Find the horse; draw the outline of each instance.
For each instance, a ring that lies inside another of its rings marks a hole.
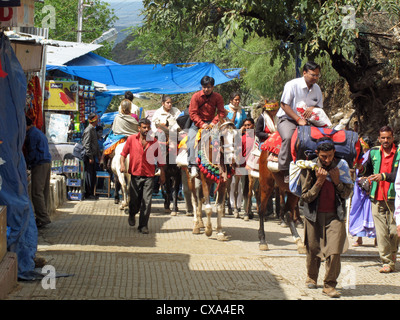
[[[115,152],[111,162],[111,169],[114,175],[120,184],[123,196],[123,200],[120,206],[120,209],[125,211],[125,213],[129,213],[129,186],[131,178],[130,174],[128,172],[122,173],[120,170],[120,165],[121,153],[126,142],[123,142],[116,147],[114,152]],[[129,168],[129,154],[125,160],[125,164],[126,168]]]
[[[164,170],[165,174],[165,184],[161,185],[161,189],[164,200],[164,206],[165,212],[170,213],[171,216],[176,216],[179,210],[178,205],[178,196],[180,188],[181,180],[181,169],[175,164],[167,163]],[[172,211],[170,207],[172,203]]]
[[[188,167],[182,167],[188,180],[189,189],[191,190],[192,200],[195,212],[194,219],[193,234],[200,234],[200,229],[205,227],[202,218],[203,201],[204,202],[207,221],[205,228],[205,233],[209,238],[213,233],[211,221],[212,209],[210,202],[210,191],[213,183],[218,183],[215,192],[217,192],[216,202],[217,206],[217,240],[224,241],[229,240],[229,238],[222,229],[222,218],[224,214],[226,194],[227,187],[234,173],[235,165],[235,149],[233,144],[236,133],[235,127],[233,123],[228,121],[215,126],[210,130],[205,129],[201,131],[201,137],[199,155],[197,161],[200,170],[200,174],[199,178],[190,178]]]
[[[266,150],[262,150],[259,162],[260,163],[259,170],[260,196],[260,202],[258,211],[259,217],[259,227],[258,234],[260,242],[259,247],[260,250],[265,251],[269,249],[265,239],[264,222],[263,216],[267,209],[267,204],[270,197],[276,184],[278,186],[281,193],[285,193],[287,198],[284,204],[283,210],[285,218],[295,242],[299,253],[305,253],[305,247],[302,240],[297,231],[296,226],[296,221],[300,218],[298,205],[299,197],[290,192],[289,184],[284,182],[284,175],[282,171],[269,170],[268,165],[270,151]]]

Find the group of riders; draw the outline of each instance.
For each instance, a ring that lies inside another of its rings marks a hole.
[[[240,163],[241,170],[237,170],[237,175],[232,176],[232,184],[236,188],[230,188],[231,192],[229,196],[231,206],[240,209],[243,192],[244,180],[248,173],[258,178],[259,160],[263,144],[271,134],[277,131],[277,119],[276,115],[279,109],[279,104],[275,101],[266,101],[259,105],[262,110],[256,121],[240,106],[241,96],[239,92],[231,92],[228,104],[223,106],[224,110],[222,121],[231,123],[237,131],[239,139],[236,162]],[[192,121],[190,128],[181,128],[176,120],[182,113],[178,108],[174,107],[172,98],[167,95],[162,95],[161,102],[161,107],[156,110],[152,116],[151,121],[152,139],[156,138],[160,142],[165,140],[173,134],[178,140],[174,146],[180,148],[175,151],[176,155],[181,151],[185,151],[185,160],[189,169],[194,168],[190,173],[190,177],[198,177],[198,166],[195,160],[190,161],[190,154],[195,157],[190,151],[190,145],[189,136],[196,122]],[[133,102],[133,94],[128,91],[120,104],[118,111],[104,145],[103,155],[100,161],[101,166],[111,173],[111,163],[116,147],[120,144],[124,143],[129,136],[138,133],[139,109]],[[207,121],[203,129],[211,127],[211,121]],[[119,179],[113,179],[118,190]],[[116,191],[115,203],[119,202],[119,196]],[[157,169],[155,175],[160,174]],[[213,83],[211,76],[209,81]],[[194,135],[198,134],[197,129]],[[238,190],[239,186],[243,190]]]
[[[192,95],[184,128],[178,120],[186,114],[174,107],[171,97],[163,95],[160,108],[155,112],[151,120],[151,128],[153,132],[160,142],[167,142],[172,132],[177,139],[175,155],[185,154],[185,158],[180,165],[186,169],[188,179],[203,178],[207,171],[200,158],[201,147],[200,138],[205,131],[220,130],[222,124],[227,123],[236,129],[236,137],[240,137],[240,144],[236,144],[236,162],[239,170],[225,176],[209,171],[207,177],[212,176],[218,184],[223,178],[231,185],[229,199],[231,207],[240,208],[244,192],[236,187],[241,184],[244,189],[244,180],[248,177],[261,178],[263,166],[267,163],[274,180],[284,191],[295,194],[291,188],[292,184],[293,144],[292,138],[297,128],[301,126],[328,127],[328,123],[323,124],[312,122],[327,116],[323,111],[323,96],[317,82],[320,77],[321,66],[311,61],[303,66],[303,76],[286,82],[280,102],[266,100],[260,105],[261,113],[255,120],[240,106],[241,96],[237,91],[230,94],[229,103],[225,105],[222,96],[214,91],[214,78],[206,76],[201,79],[201,90]],[[335,143],[329,136],[319,139],[316,143],[314,161],[299,161],[298,181],[301,183],[296,204],[299,198],[304,199],[305,241],[307,252],[307,287],[312,289],[317,287],[317,279],[321,258],[326,260],[326,273],[324,281],[323,293],[330,297],[340,297],[339,292],[335,289],[340,271],[340,255],[344,249],[346,235],[344,219],[345,201],[350,195],[354,184],[349,178],[350,168],[354,165],[361,167],[361,157],[351,164],[347,160],[335,158]],[[132,102],[132,93],[127,93],[112,126],[112,133],[108,136],[103,157],[104,164],[109,162],[117,145],[124,143],[128,136],[138,132],[138,108]],[[392,272],[394,267],[387,268],[380,272]],[[268,154],[268,160],[263,159],[264,154]],[[264,229],[259,232],[260,240]]]

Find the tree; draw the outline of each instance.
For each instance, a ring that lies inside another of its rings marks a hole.
[[[52,12],[45,6],[52,6],[55,10],[55,28],[49,28],[49,38],[54,40],[71,41],[77,41],[78,9],[78,0],[71,0],[67,2],[60,0],[45,0],[43,3],[35,2],[35,27],[42,27],[42,22],[47,20]],[[113,27],[117,18],[114,14],[113,10],[109,8],[109,3],[98,0],[93,0],[91,5],[84,8],[83,23],[82,42],[89,43],[101,36],[106,31]],[[96,50],[96,53],[109,59],[111,52],[112,44],[108,43],[102,43],[103,47]]]
[[[344,78],[348,85],[353,103],[361,124],[368,125],[373,116],[380,115],[378,121],[382,124],[387,124],[388,115],[387,106],[393,103],[398,103],[396,96],[398,89],[391,80],[398,70],[397,65],[399,48],[397,36],[400,32],[398,25],[400,8],[399,0],[323,0],[313,1],[303,0],[271,1],[253,0],[144,0],[145,26],[150,26],[156,30],[166,29],[170,26],[178,26],[183,29],[192,28],[198,35],[207,34],[214,41],[218,41],[223,44],[241,34],[244,43],[256,36],[271,39],[271,60],[275,62],[278,56],[283,67],[298,57],[304,60],[326,56],[339,75]]]

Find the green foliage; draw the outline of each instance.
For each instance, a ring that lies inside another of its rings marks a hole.
[[[55,9],[56,29],[49,29],[49,38],[54,40],[71,41],[77,41],[78,9],[78,0],[62,1],[64,0],[45,0],[43,3],[35,2],[35,26],[40,28],[43,20],[49,15],[49,11],[42,10],[44,6],[49,5],[53,6]],[[106,31],[113,27],[117,18],[114,14],[113,10],[109,8],[109,4],[100,0],[93,0],[93,5],[84,8],[83,18],[83,23],[82,42],[87,43],[91,42],[100,36]],[[97,50],[96,53],[109,59],[113,45],[109,43],[102,43],[103,47]]]
[[[202,35],[206,34],[223,44],[232,39],[242,32],[244,43],[255,35],[273,40],[275,45],[271,48],[273,57],[281,56],[281,61],[284,65],[298,54],[304,58],[314,58],[326,52],[330,54],[338,54],[348,61],[353,58],[355,51],[355,40],[359,35],[360,22],[363,17],[377,10],[386,10],[394,15],[398,15],[400,11],[399,1],[391,0],[337,0],[315,1],[304,0],[298,1],[291,0],[287,1],[273,0],[268,1],[256,0],[238,0],[234,1],[222,0],[144,0],[146,25],[158,30],[166,29],[172,26],[185,26],[185,28],[191,28],[198,34]]]
[[[146,60],[149,63],[155,63],[164,64],[168,63],[191,62],[190,60],[193,52],[201,45],[201,39],[195,36],[193,32],[181,32],[173,28],[155,31],[153,28],[146,29],[142,29],[139,27],[133,27],[129,30],[134,39],[129,43],[128,47],[129,49],[140,48],[143,53],[142,58]]]

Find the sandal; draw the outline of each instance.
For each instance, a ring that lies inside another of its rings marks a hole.
[[[388,265],[384,265],[380,270],[379,272],[382,273],[389,273],[393,272],[392,268]]]

